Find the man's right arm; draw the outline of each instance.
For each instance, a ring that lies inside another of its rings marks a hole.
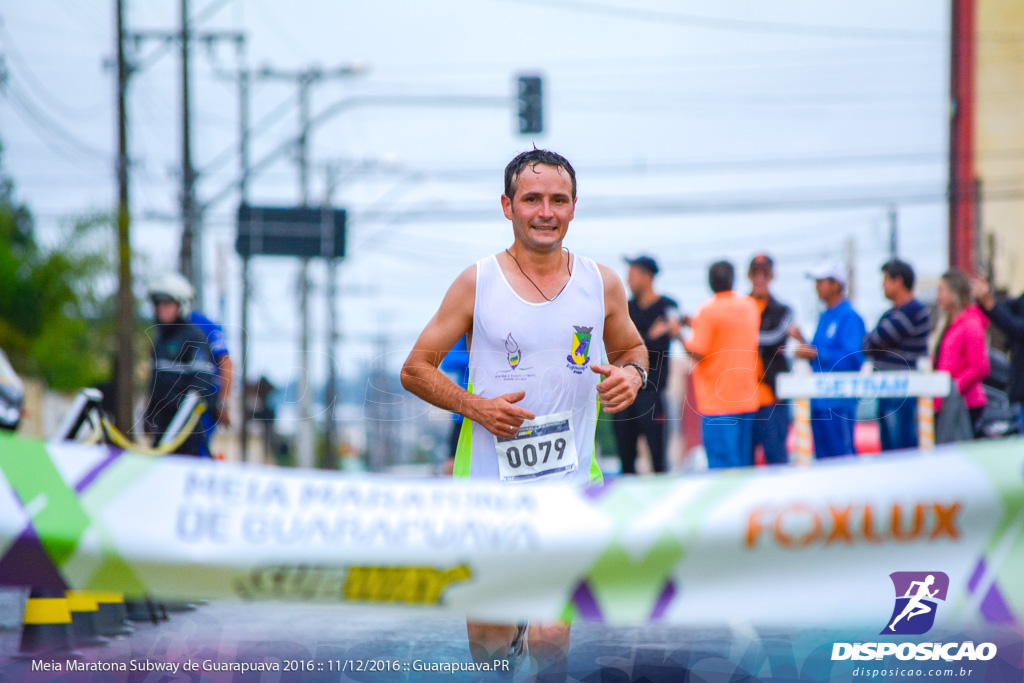
[[[983,312],[991,319],[993,323],[1013,340],[1019,342],[1024,342],[1024,293],[1015,301],[1004,301],[997,303],[987,278],[983,275],[979,275],[972,282],[972,294]]]
[[[472,330],[476,275],[476,266],[471,266],[459,276],[448,290],[440,307],[418,338],[401,371],[401,381],[404,388],[434,406],[460,414],[497,435],[507,436],[512,431],[516,431],[525,419],[534,419],[534,414],[514,404],[526,395],[523,391],[487,399],[476,396],[461,388],[443,373],[438,367],[446,354],[461,337]]]
[[[1024,294],[1016,303],[1016,312],[1009,301],[1004,301],[997,303],[986,312],[994,324],[1012,339],[1019,343],[1024,343],[1024,314]]]

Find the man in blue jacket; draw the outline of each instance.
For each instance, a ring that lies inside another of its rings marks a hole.
[[[827,308],[821,315],[811,343],[802,345],[796,350],[797,357],[809,360],[815,372],[858,371],[864,361],[862,345],[866,330],[863,320],[845,297],[846,273],[841,263],[827,261],[808,273],[808,277],[815,280],[818,296]],[[816,457],[821,458],[855,454],[854,441],[854,428],[856,419],[857,399],[812,399],[811,404],[811,421]]]

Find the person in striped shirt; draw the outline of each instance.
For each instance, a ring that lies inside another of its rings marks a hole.
[[[881,371],[916,370],[918,359],[927,356],[927,340],[931,325],[929,309],[914,296],[915,273],[912,267],[902,260],[892,259],[882,266],[884,295],[894,306],[884,313],[875,328],[864,339],[865,354],[873,361],[875,369]],[[881,446],[883,451],[913,448],[917,448],[917,401],[914,397],[878,399]]]

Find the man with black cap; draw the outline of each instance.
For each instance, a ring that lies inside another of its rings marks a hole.
[[[790,307],[776,300],[769,291],[769,285],[773,278],[773,261],[767,254],[758,254],[752,259],[748,271],[748,277],[751,282],[751,296],[760,310],[759,355],[757,371],[759,380],[758,391],[760,406],[756,414],[753,426],[753,446],[762,445],[766,464],[784,464],[788,462],[786,443],[789,421],[789,406],[787,401],[779,401],[775,393],[775,381],[778,374],[789,371],[789,362],[782,353],[794,323],[794,316]]]
[[[612,417],[623,474],[636,474],[637,439],[643,434],[649,448],[654,472],[668,472],[665,445],[665,415],[663,393],[667,385],[669,344],[681,331],[677,302],[654,291],[653,280],[660,268],[651,256],[642,255],[625,261],[630,265],[627,280],[632,297],[628,304],[629,315],[643,339],[649,353],[649,373],[647,385],[638,392],[636,400],[628,409]]]

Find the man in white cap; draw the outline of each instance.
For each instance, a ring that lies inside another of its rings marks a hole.
[[[863,320],[845,297],[846,273],[842,264],[830,261],[821,264],[808,273],[808,277],[815,280],[817,294],[826,307],[820,318],[811,344],[804,344],[797,348],[795,356],[809,360],[815,372],[858,371],[865,360],[861,344],[867,331]],[[816,457],[821,458],[855,454],[854,441],[854,429],[858,399],[812,399],[811,404],[811,420]]]

